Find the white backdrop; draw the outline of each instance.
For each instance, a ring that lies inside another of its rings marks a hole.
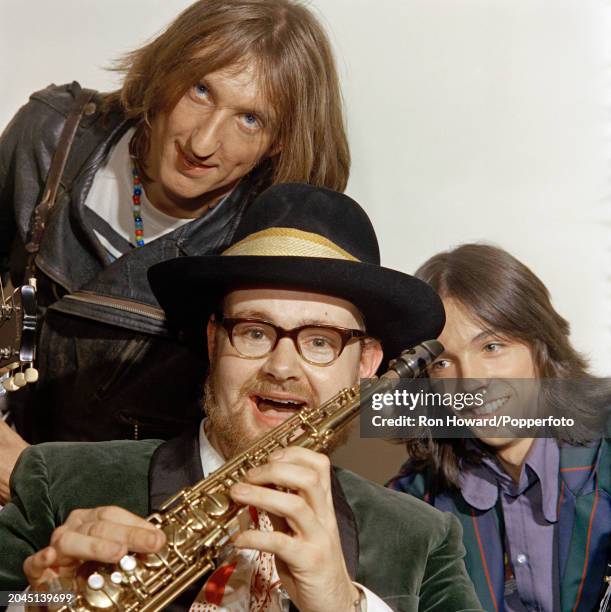
[[[594,371],[611,376],[611,2],[607,0],[315,0],[311,3],[325,21],[337,50],[345,95],[354,163],[348,192],[368,210],[378,231],[384,264],[409,272],[434,253],[466,241],[485,240],[503,246],[531,266],[550,288],[557,308],[572,324],[574,344],[591,358]],[[104,70],[112,58],[140,45],[190,3],[185,0],[0,0],[0,126],[4,126],[32,90],[77,79],[85,86],[106,90],[116,87],[116,76]]]

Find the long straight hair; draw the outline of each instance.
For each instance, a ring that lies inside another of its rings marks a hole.
[[[569,379],[589,379],[594,384],[580,386],[581,392],[586,389],[590,396],[570,397],[571,385],[566,385],[563,389],[568,392],[547,398],[554,403],[559,414],[566,413],[575,418],[576,427],[555,430],[554,435],[559,441],[575,444],[583,443],[591,439],[593,430],[600,421],[605,399],[609,398],[608,389],[598,384],[587,370],[587,360],[572,347],[569,339],[570,325],[552,306],[549,292],[541,280],[526,266],[503,249],[484,244],[464,244],[453,250],[435,255],[424,263],[416,272],[415,276],[428,283],[444,298],[451,298],[459,302],[469,314],[487,330],[522,342],[531,348],[540,378]],[[419,471],[430,470],[435,490],[454,489],[458,487],[461,461],[476,463],[480,461],[483,453],[469,448],[464,439],[433,439],[430,435],[421,439],[405,440],[409,458],[405,469]]]
[[[185,10],[163,33],[146,45],[128,54],[117,64],[116,69],[125,74],[122,89],[107,95],[106,110],[119,108],[138,123],[131,150],[141,165],[146,158],[150,140],[150,123],[158,113],[170,111],[190,87],[196,85],[205,74],[254,61],[265,98],[271,103],[276,118],[273,128],[274,137],[270,149],[279,151],[271,160],[271,183],[305,182],[343,192],[348,179],[350,160],[339,81],[332,49],[324,29],[310,10],[294,0],[199,0]]]

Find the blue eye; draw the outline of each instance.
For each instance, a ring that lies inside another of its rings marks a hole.
[[[253,128],[259,126],[259,121],[257,117],[253,114],[249,113],[247,113],[243,115],[243,121],[246,126],[250,128]]]
[[[200,99],[204,99],[208,97],[209,93],[208,89],[204,84],[200,83],[194,86],[194,93],[196,97]]]

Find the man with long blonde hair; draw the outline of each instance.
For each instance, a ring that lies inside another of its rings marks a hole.
[[[99,440],[132,437],[172,436],[198,416],[199,386],[193,382],[203,366],[167,334],[162,313],[146,282],[146,269],[173,256],[210,254],[227,245],[248,204],[268,185],[297,180],[342,191],[346,185],[350,162],[337,74],[328,38],[312,12],[293,0],[199,0],[184,11],[162,34],[127,56],[118,66],[125,76],[121,90],[108,94],[82,91],[79,85],[51,86],[33,94],[5,130],[0,141],[0,274],[11,277],[14,285],[22,284],[28,248],[34,243],[34,208],[40,199],[67,117],[83,112],[61,179],[57,198],[38,243],[35,261],[41,319],[37,352],[41,376],[37,388],[11,395],[11,413],[18,432],[29,442],[52,440]],[[26,442],[0,422],[0,500],[8,495],[8,475]]]

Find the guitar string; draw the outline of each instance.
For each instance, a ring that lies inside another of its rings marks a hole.
[[[0,275],[0,292],[2,301],[2,305],[5,306],[6,302],[4,293],[4,289],[1,272]],[[9,417],[8,411],[4,412],[1,408],[4,406],[0,405],[0,418],[3,422],[7,422]],[[0,381],[8,377],[8,372],[0,372]],[[3,393],[0,395],[3,395],[7,392],[2,388]]]

